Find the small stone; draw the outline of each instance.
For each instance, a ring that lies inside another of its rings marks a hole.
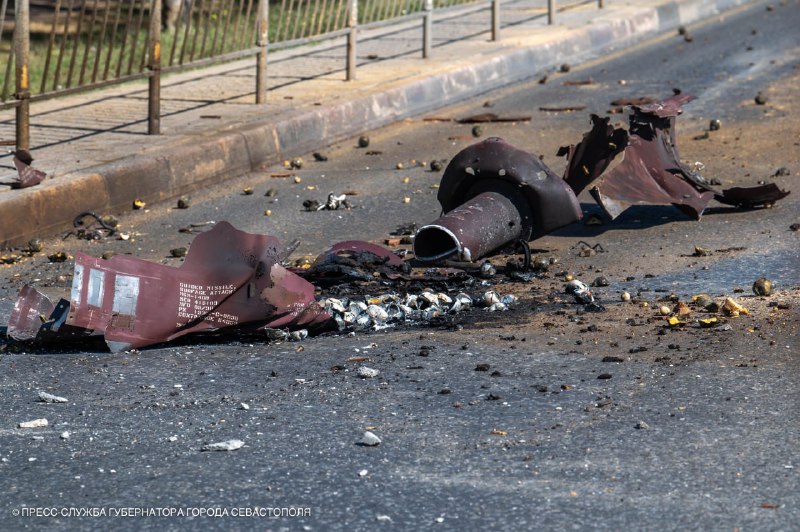
[[[767,102],[767,98],[762,92],[758,92],[754,99],[755,103],[758,105],[765,105]]]
[[[138,210],[142,209],[146,206],[145,202],[139,199],[135,199],[132,204],[132,206],[134,210]]]
[[[200,451],[232,451],[237,450],[244,446],[244,442],[240,440],[236,439],[232,439],[226,441],[209,444],[203,447]]]
[[[178,199],[177,204],[177,208],[180,209],[188,209],[191,205],[190,201],[188,197],[182,197]]]
[[[60,433],[60,438],[64,440],[65,440],[69,439],[71,435],[69,431],[64,431]]]
[[[243,402],[241,403],[240,404],[240,409],[243,410],[249,410],[250,408],[249,404]]]
[[[116,254],[112,251],[104,251],[101,256],[103,260],[108,260],[114,256]]]
[[[177,247],[179,248],[174,248],[170,250],[170,255],[175,258],[178,258],[185,257],[187,253],[187,248],[185,247]]]
[[[482,364],[477,364],[474,370],[475,371],[481,372],[485,372],[489,370],[490,368],[490,364],[484,363],[480,363]]]
[[[709,123],[709,130],[712,131],[717,131],[721,129],[721,121],[717,119],[712,119]]]
[[[769,296],[773,293],[771,281],[764,277],[761,278],[757,279],[753,285],[752,289],[755,294],[759,296]]]
[[[41,390],[38,395],[40,401],[48,403],[65,403],[69,401],[66,398],[50,394]]]
[[[370,431],[365,431],[362,436],[361,442],[363,445],[372,447],[380,445],[383,441],[376,435]]]
[[[443,164],[441,161],[435,160],[430,162],[430,169],[437,172],[442,170],[443,168]]]
[[[58,251],[58,252],[52,254],[48,256],[48,260],[51,262],[63,262],[67,261],[70,257],[66,252],[62,251]]]
[[[302,168],[304,164],[304,160],[300,157],[296,157],[290,160],[290,167],[294,169],[300,169]]]
[[[612,378],[612,374],[606,373],[602,373],[597,376],[597,379],[602,380],[607,380]]]
[[[376,369],[370,368],[366,366],[362,366],[358,368],[357,373],[358,376],[364,379],[373,378],[379,375],[380,371]]]
[[[479,125],[474,125],[472,129],[472,133],[473,137],[481,137],[483,134],[483,128]]]
[[[362,148],[365,148],[369,146],[370,142],[370,138],[367,136],[360,136],[358,140],[358,146]]]
[[[571,66],[567,63],[565,63],[560,66],[560,72],[562,73],[566,73],[570,71],[571,70]]]
[[[253,195],[254,193],[254,189],[251,187],[247,187],[242,190],[243,195]]]
[[[43,418],[39,418],[41,419],[36,419],[29,421],[19,423],[19,428],[39,428],[48,426],[48,420]]]
[[[368,475],[368,470],[366,469],[363,469],[358,472],[359,477],[364,477]]]
[[[667,306],[663,305],[659,307],[659,313],[663,316],[667,316],[671,314],[671,309]]]
[[[608,279],[604,276],[598,276],[591,284],[591,286],[596,287],[606,287],[610,284]]]
[[[606,362],[611,363],[611,362],[616,363],[620,363],[625,361],[622,357],[614,356],[607,356],[603,357],[602,362]]]
[[[646,430],[650,428],[650,427],[647,423],[643,421],[639,421],[635,426],[635,429],[640,430]]]
[[[621,301],[626,302],[630,301],[631,297],[629,293],[627,292],[623,292],[620,296]]]
[[[178,437],[174,435],[167,438],[169,442],[174,442],[178,440]]]
[[[329,160],[328,156],[325,155],[319,152],[314,152],[313,155],[314,159],[319,162],[325,162]]]

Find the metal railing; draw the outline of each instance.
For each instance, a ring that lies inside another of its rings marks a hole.
[[[493,40],[500,39],[501,0],[0,0],[0,97],[0,109],[16,108],[16,149],[29,149],[30,103],[37,101],[143,78],[149,79],[148,134],[160,133],[160,98],[161,74],[256,55],[256,103],[265,103],[267,95],[267,51],[344,37],[347,45],[345,76],[348,81],[356,77],[356,50],[359,31],[407,21],[422,20],[422,57],[431,56],[434,12],[438,20],[484,9],[490,10],[489,31]],[[561,9],[595,3],[602,8],[603,0],[560,1]],[[554,25],[557,9],[555,0],[547,0],[547,21]],[[520,0],[503,0],[506,6]]]

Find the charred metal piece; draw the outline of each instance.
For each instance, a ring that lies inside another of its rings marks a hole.
[[[127,256],[115,256],[107,260],[76,253],[72,291],[65,318],[53,321],[52,332],[59,333],[59,322],[85,334],[101,334],[112,352],[166,342],[190,333],[229,328],[247,331],[281,327],[309,328],[326,326],[331,318],[315,301],[313,285],[282,267],[280,262],[286,253],[276,237],[244,233],[226,222],[220,222],[211,230],[196,237],[181,268],[174,268]],[[30,338],[35,319],[49,310],[36,291],[26,287],[22,291],[10,318],[9,334],[18,339]]]
[[[469,261],[475,260],[511,242],[521,239],[528,241],[542,236],[560,227],[580,220],[581,212],[577,199],[567,184],[553,173],[538,157],[517,148],[496,136],[463,149],[450,163],[444,173],[438,193],[438,199],[445,214],[434,222],[423,227],[417,232],[413,245],[416,258],[422,262],[430,263],[454,257]]]
[[[317,284],[335,284],[354,281],[374,281],[376,273],[391,279],[396,279],[411,272],[406,262],[384,247],[367,242],[359,241],[345,241],[336,244],[318,256],[310,268],[303,270],[293,270],[305,278],[313,280]]]
[[[747,207],[769,206],[789,194],[772,184],[749,188],[733,188],[720,192],[710,187],[709,182],[685,166],[680,160],[675,141],[675,120],[682,111],[682,105],[696,98],[690,95],[676,95],[659,102],[632,106],[628,132],[608,126],[608,120],[592,115],[592,128],[579,144],[560,149],[559,154],[569,155],[565,178],[577,196],[586,186],[593,185],[589,192],[613,220],[632,204],[670,204],[698,220],[711,199],[734,206]],[[621,148],[623,159],[612,170],[605,172]],[[627,135],[627,144],[622,144]]]
[[[13,161],[18,173],[18,180],[11,183],[11,187],[18,189],[31,187],[37,185],[47,176],[43,171],[36,169],[31,166],[33,159],[30,153],[26,150],[17,150],[14,154]]]

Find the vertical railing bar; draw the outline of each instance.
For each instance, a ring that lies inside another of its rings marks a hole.
[[[185,1],[181,0],[179,4],[179,8],[174,28],[172,31],[172,42],[169,55],[168,64],[170,66],[174,65],[174,60],[179,41],[180,41],[181,26],[184,13],[183,14]]]
[[[291,23],[291,27],[288,21],[287,24],[286,40],[292,40],[293,36],[296,32],[296,28],[298,23],[298,14],[300,10],[299,3],[303,0],[293,0],[290,2],[289,13],[289,20]]]
[[[72,87],[72,80],[74,71],[77,61],[77,52],[80,47],[81,33],[86,10],[86,0],[82,0],[81,5],[81,11],[78,20],[70,61],[66,86],[68,88]]]
[[[15,0],[15,26],[13,47],[15,51],[15,98],[18,102],[16,109],[15,125],[16,129],[15,141],[17,150],[29,150],[30,142],[30,88],[29,51],[30,47],[29,6],[29,0]]]
[[[432,26],[433,4],[433,0],[425,0],[424,3],[423,30],[423,47],[422,54],[423,58],[429,58],[431,54],[432,42]]]
[[[365,12],[360,23],[365,24],[378,20],[378,16],[380,9],[382,0],[373,0],[372,5],[372,11],[368,14]]]
[[[500,40],[500,31],[501,27],[500,16],[500,0],[491,0],[491,40],[496,41]]]
[[[205,27],[202,38],[199,59],[205,57],[206,46],[208,39],[209,35],[211,32],[212,17],[217,0],[209,0],[208,7],[208,11],[206,16]]]
[[[313,18],[312,0],[305,0],[305,13],[301,20],[302,20],[300,35],[300,39],[309,36],[307,28],[311,25],[307,23]]]
[[[259,32],[259,19],[258,6],[256,3],[256,10],[255,17],[253,21],[251,33],[247,42],[247,46],[248,48],[252,47],[254,43],[256,43],[258,38]]]
[[[322,0],[322,6],[319,13],[317,15],[317,26],[314,30],[314,35],[318,35],[322,32],[322,28],[325,24],[323,23],[327,20],[330,20],[330,13],[328,13],[328,0]]]
[[[273,37],[273,42],[280,42],[281,37],[281,33],[285,26],[284,21],[286,18],[286,0],[281,0],[281,4],[280,8],[278,12],[277,20],[277,24],[275,33]]]
[[[243,23],[239,45],[238,49],[243,49],[246,42],[246,38],[249,19],[251,14],[253,4],[253,0],[248,0]]]
[[[341,8],[343,1],[341,0],[332,0],[332,8],[331,6],[332,16],[328,20],[325,29],[325,33],[329,32],[333,29],[334,31],[340,28],[339,22],[341,14]]]
[[[310,19],[307,28],[308,26],[307,36],[317,35],[314,29],[318,19],[320,19],[320,0],[314,0],[314,8]]]
[[[555,11],[556,9],[555,4],[555,0],[548,0],[548,25],[553,25],[555,22]]]
[[[150,11],[150,17],[148,31],[148,67],[151,72],[148,89],[148,135],[156,135],[160,134],[160,81],[161,59],[161,0],[152,0]]]
[[[222,38],[220,46],[220,53],[226,53],[226,44],[227,38],[230,28],[230,24],[233,18],[233,11],[235,0],[228,0],[227,10],[226,8],[224,12],[227,12],[227,16],[225,20],[225,23],[222,34]]]
[[[2,101],[6,101],[9,95],[8,90],[11,77],[11,67],[15,62],[14,47],[12,46],[9,52],[2,92]],[[12,31],[12,41],[14,36]]]
[[[139,38],[144,18],[145,9],[144,9],[146,0],[141,0],[140,5],[139,14],[133,39],[131,46],[131,52],[129,57],[128,74],[129,76],[133,71],[133,65],[135,61],[135,58],[138,47]]]
[[[152,0],[148,7],[148,22],[145,43],[140,60],[139,69],[138,73],[144,72],[149,65],[150,61],[150,52],[154,35],[152,31],[153,6],[157,1],[160,7],[160,0]],[[142,0],[143,6],[147,5],[146,0]],[[160,19],[157,27],[160,29]]]
[[[190,28],[192,27],[195,16],[195,0],[190,0],[189,9],[183,40],[181,44],[181,52],[179,60],[179,64],[183,65],[186,53],[190,35],[189,37]]]
[[[346,79],[348,82],[356,79],[356,52],[357,42],[358,20],[358,0],[349,0],[348,11],[348,26],[350,30],[347,37]]]
[[[135,0],[130,0],[127,17],[124,25],[125,29],[123,35],[121,46],[119,52],[117,61],[116,76],[120,77],[125,56],[125,52],[131,25],[133,18],[133,11],[135,3]]]
[[[257,59],[256,88],[256,104],[265,104],[267,100],[267,55],[269,40],[269,0],[259,0],[257,22],[258,20],[258,39],[256,44],[259,48]]]
[[[102,50],[103,44],[105,40],[107,29],[108,22],[109,12],[108,6],[106,6],[103,18],[102,28],[98,40],[97,48],[96,48],[94,65],[92,75],[92,84],[96,81],[97,74],[99,69],[100,59],[102,55]]]
[[[78,86],[83,86],[88,60],[88,55],[91,48],[90,44],[93,40],[94,30],[97,18],[97,12],[98,0],[94,0],[92,10],[93,11],[85,44],[84,45],[84,52],[82,60],[78,83]]]
[[[120,23],[123,2],[121,0],[117,0],[117,9],[114,22],[112,28],[112,32],[103,74],[103,80],[107,80],[110,68],[113,53],[117,36],[117,30]]]
[[[209,54],[210,56],[214,56],[216,53],[216,48],[218,40],[220,27],[223,23],[223,19],[225,11],[223,4],[224,0],[218,0],[217,7],[217,16],[214,22],[214,32],[210,49]]]
[[[57,90],[59,85],[61,70],[67,42],[69,38],[69,30],[74,4],[74,0],[69,0],[69,2],[63,28],[63,35],[61,36],[58,57],[53,81],[52,90]]]
[[[195,31],[192,39],[192,43],[191,48],[189,54],[189,62],[191,63],[194,59],[197,46],[197,41],[202,30],[203,18],[204,13],[205,0],[199,0],[199,11],[197,14],[197,21],[195,25]]]
[[[305,4],[304,0],[298,0],[297,8],[294,14],[294,22],[290,40],[293,40],[297,38],[299,28],[302,23],[302,18],[303,8]]]
[[[242,17],[242,14],[244,10],[244,2],[239,1],[236,15],[236,19],[233,26],[233,36],[231,41],[232,43],[232,49],[237,50],[239,49],[238,45],[239,41],[237,37],[239,34],[239,30]]]
[[[46,82],[49,71],[53,49],[55,41],[55,34],[58,23],[61,7],[61,0],[57,0],[54,10],[54,16],[49,37],[47,51],[40,87],[40,93],[44,93],[46,89]]]

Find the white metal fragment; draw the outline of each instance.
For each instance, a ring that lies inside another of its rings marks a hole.
[[[29,421],[19,423],[19,428],[36,428],[45,427],[49,425],[47,419],[41,418],[40,419],[36,419]]]
[[[40,401],[48,403],[67,403],[68,399],[58,396],[42,391],[41,390],[38,394]]]
[[[379,375],[380,371],[376,369],[370,368],[366,366],[360,366],[357,371],[358,376],[362,378],[373,378]]]
[[[209,444],[205,446],[200,450],[205,451],[233,451],[238,449],[244,446],[244,442],[240,440],[236,439],[232,439],[226,441]]]

